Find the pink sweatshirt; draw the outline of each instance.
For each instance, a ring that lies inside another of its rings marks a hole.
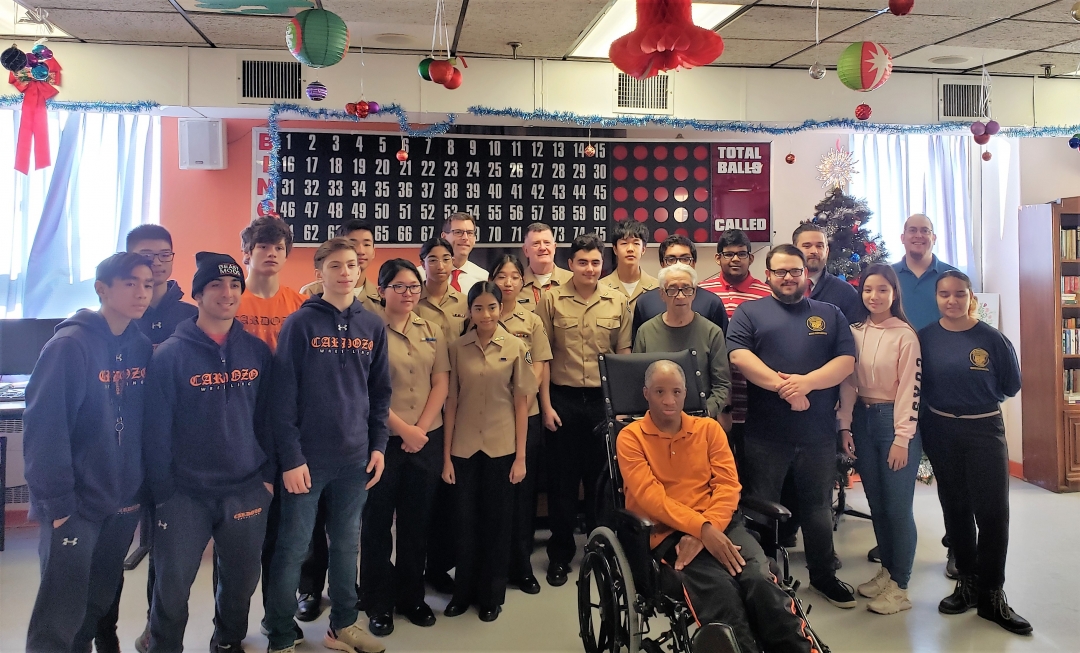
[[[841,400],[838,415],[842,429],[850,429],[855,402],[859,396],[873,401],[892,401],[894,405],[894,444],[906,448],[916,432],[919,407],[921,360],[921,350],[916,332],[908,324],[896,317],[890,317],[879,325],[867,320],[863,324],[850,327],[856,343],[858,354],[854,372],[841,385]]]

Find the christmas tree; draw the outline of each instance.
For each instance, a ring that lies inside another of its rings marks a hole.
[[[871,264],[888,262],[888,254],[881,236],[872,235],[865,226],[872,214],[865,201],[845,194],[842,188],[835,186],[815,208],[815,216],[810,222],[824,228],[829,245],[828,272],[856,286],[863,270]]]

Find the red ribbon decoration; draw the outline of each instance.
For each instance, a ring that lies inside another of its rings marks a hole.
[[[724,47],[722,38],[714,31],[693,25],[690,0],[637,0],[636,7],[637,24],[633,31],[615,40],[609,48],[609,58],[616,67],[634,78],[642,79],[654,76],[662,71],[706,65],[712,62],[722,54]]]
[[[56,61],[54,57],[42,63],[48,67],[50,73],[47,81],[29,80],[20,80],[13,72],[9,72],[9,83],[23,94],[22,111],[15,160],[15,169],[24,174],[29,173],[31,142],[33,141],[35,170],[51,166],[51,160],[46,100],[56,96],[59,92],[52,84],[60,85],[61,67]]]

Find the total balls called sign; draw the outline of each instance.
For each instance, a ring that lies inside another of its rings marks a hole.
[[[279,179],[271,209],[291,226],[297,246],[315,246],[338,233],[350,218],[366,219],[372,226],[378,245],[417,245],[435,235],[447,216],[462,210],[477,218],[479,245],[508,245],[522,243],[528,224],[539,221],[551,226],[558,244],[569,244],[577,235],[595,231],[604,241],[617,221],[632,219],[644,223],[653,243],[677,233],[699,242],[714,242],[717,235],[731,225],[749,230],[754,240],[769,240],[769,146],[761,143],[718,144],[594,141],[591,152],[587,139],[491,138],[452,135],[432,138],[404,138],[407,161],[396,160],[402,136],[373,133],[283,129],[280,133]],[[270,184],[271,141],[264,128],[256,128],[253,140],[252,217],[265,213],[262,203]]]

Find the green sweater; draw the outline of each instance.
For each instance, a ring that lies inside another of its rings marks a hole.
[[[637,333],[633,349],[634,353],[663,352],[675,352],[687,349],[696,350],[698,367],[705,377],[709,388],[703,388],[707,393],[706,405],[709,416],[716,418],[728,402],[731,385],[727,349],[724,334],[720,327],[695,313],[692,321],[685,327],[670,327],[663,322],[664,314],[659,315],[642,324]]]

